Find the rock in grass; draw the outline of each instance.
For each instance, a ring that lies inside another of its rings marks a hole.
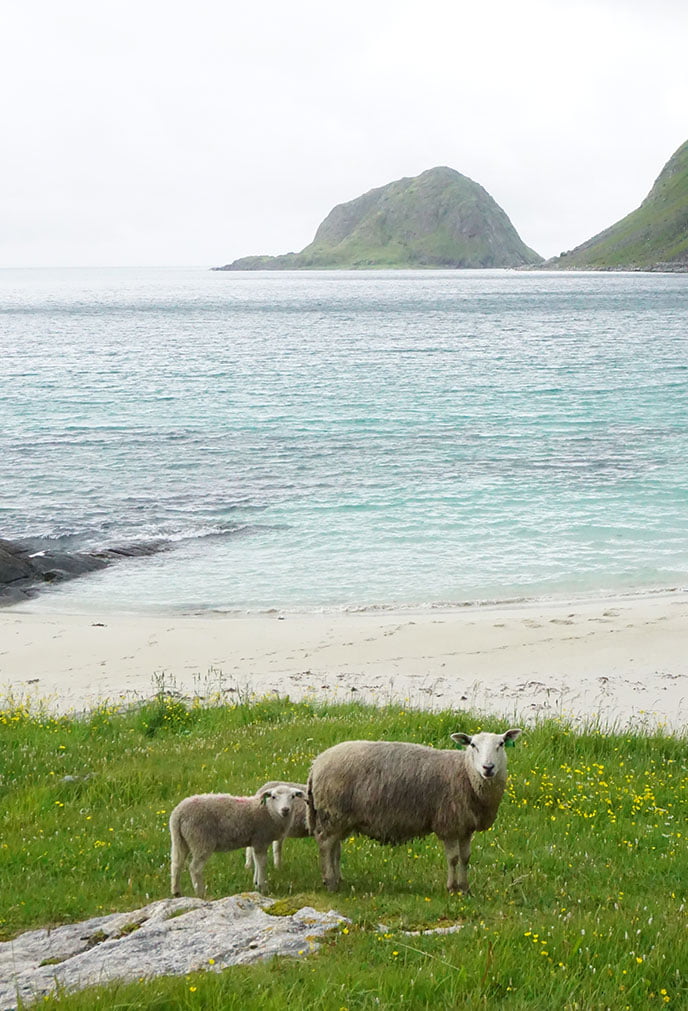
[[[199,970],[218,971],[233,965],[248,964],[277,955],[301,956],[317,948],[317,939],[349,920],[334,911],[323,913],[307,906],[289,915],[272,916],[265,912],[274,902],[256,893],[245,893],[210,902],[194,898],[163,899],[131,912],[111,914],[70,925],[27,932],[8,942],[0,943],[0,1011],[15,1011],[19,1001],[30,1003],[58,989],[76,991],[92,985],[134,981],[166,975],[182,975]]]

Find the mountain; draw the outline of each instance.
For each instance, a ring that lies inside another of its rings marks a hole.
[[[639,207],[614,225],[575,248],[541,265],[544,269],[595,269],[661,271],[688,271],[688,141],[677,150],[664,167],[648,195]]]
[[[451,168],[437,167],[411,178],[404,178],[372,190],[348,202],[335,206],[318,228],[313,241],[300,252],[273,256],[248,256],[215,270],[343,269],[378,268],[462,268],[515,267],[542,262],[542,258],[523,243],[508,217],[483,187]]]

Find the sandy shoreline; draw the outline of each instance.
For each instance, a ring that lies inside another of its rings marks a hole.
[[[605,726],[638,727],[661,725],[678,732],[688,726],[688,591],[637,597],[405,612],[262,615],[258,616],[192,615],[141,616],[53,614],[16,606],[0,610],[0,693],[41,698],[57,711],[81,710],[101,700],[151,696],[161,673],[183,693],[205,693],[218,688],[262,695],[273,691],[297,699],[310,695],[341,700],[353,698],[380,703],[395,701],[418,707],[469,707],[526,720],[542,715],[561,715],[576,721],[599,719]]]

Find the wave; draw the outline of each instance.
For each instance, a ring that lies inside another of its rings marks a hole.
[[[242,537],[258,535],[262,533],[283,531],[290,528],[289,524],[228,523],[213,525],[203,526],[191,531],[183,531],[169,536],[169,540],[174,543],[189,543],[197,540],[224,539],[231,537]]]

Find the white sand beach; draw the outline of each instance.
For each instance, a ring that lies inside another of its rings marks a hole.
[[[469,707],[526,721],[544,715],[561,715],[575,722],[596,721],[609,728],[664,726],[678,732],[688,726],[688,591],[678,591],[640,596],[417,611],[312,614],[135,616],[55,614],[31,604],[0,610],[0,694],[43,699],[56,711],[82,710],[99,701],[152,696],[161,677],[185,694],[246,693],[386,702],[393,701],[416,707]]]

